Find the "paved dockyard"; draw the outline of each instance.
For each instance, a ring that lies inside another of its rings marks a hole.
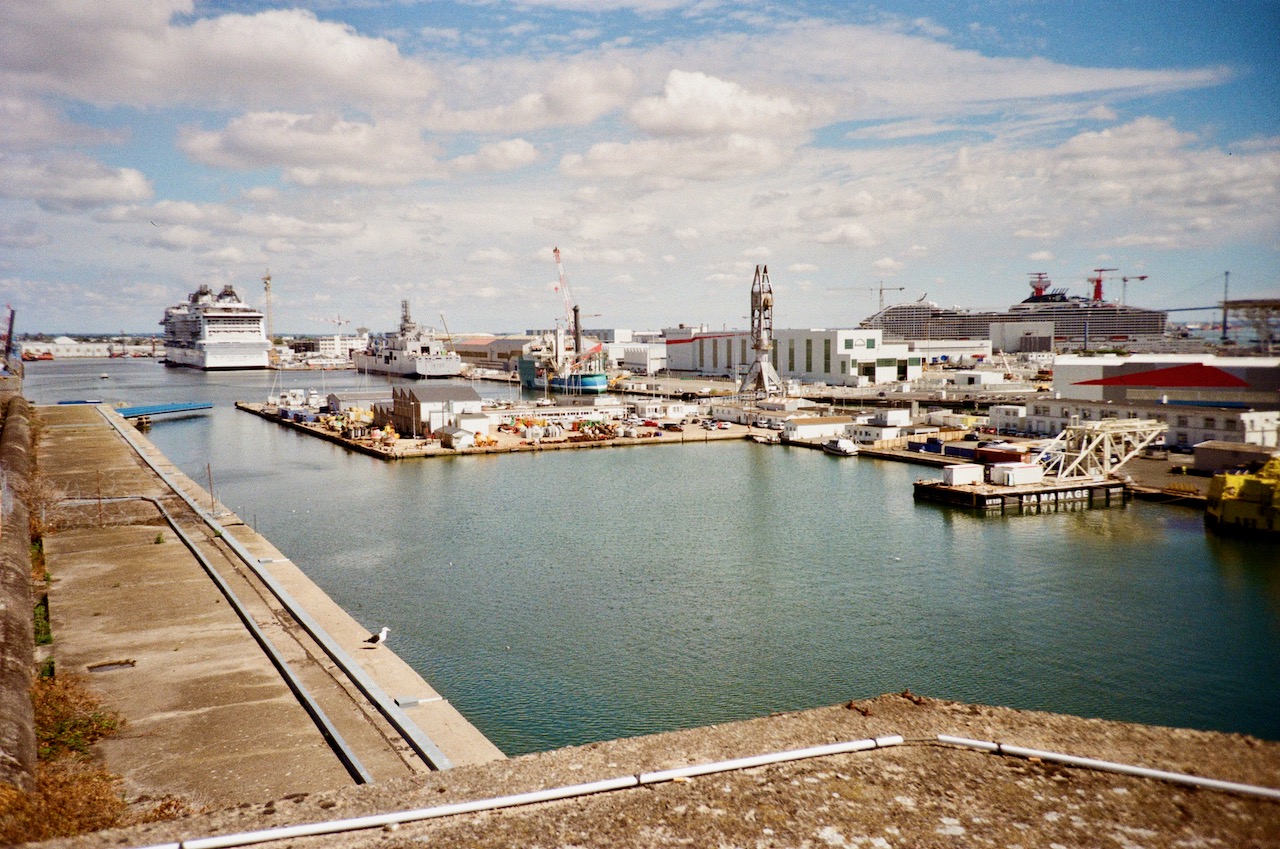
[[[410,776],[429,768],[278,600],[227,547],[227,535],[239,541],[386,693],[409,704],[404,711],[453,764],[479,763],[503,755],[387,646],[363,648],[368,631],[337,606],[287,558],[222,505],[214,505],[217,530],[199,518],[140,457],[107,420],[117,414],[94,406],[38,407],[39,467],[46,478],[80,505],[62,508],[58,531],[45,537],[54,657],[58,672],[86,674],[94,690],[127,719],[124,731],[101,744],[110,770],[122,775],[127,797],[177,795],[205,804],[231,804],[353,784],[351,776],[213,580],[150,501],[113,499],[138,495],[157,499],[191,538],[322,709],[368,774],[377,782]],[[207,508],[210,496],[134,432],[129,434],[172,481]]]

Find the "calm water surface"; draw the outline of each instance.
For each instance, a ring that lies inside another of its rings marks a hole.
[[[394,649],[508,754],[819,706],[903,689],[938,697],[1150,723],[1244,732],[1280,740],[1280,552],[1273,546],[1206,536],[1199,511],[1137,503],[1121,508],[1015,517],[980,517],[912,502],[911,481],[938,474],[924,467],[735,442],[673,446],[382,463],[232,409],[233,400],[264,400],[273,387],[355,388],[371,381],[355,374],[195,373],[141,361],[37,363],[27,371],[28,397],[40,404],[85,397],[133,403],[208,399],[212,412],[156,423],[149,437],[187,474],[204,483],[208,464],[217,496],[276,544],[370,630],[387,624]],[[511,389],[480,384],[483,395],[510,398]]]

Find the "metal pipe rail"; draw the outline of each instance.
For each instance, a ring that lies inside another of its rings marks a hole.
[[[148,457],[131,434],[99,406],[99,413],[120,434],[139,456],[209,527],[213,529],[242,561],[274,595],[299,624],[370,701],[409,745],[430,768],[440,770],[451,768],[453,763],[380,687],[348,653],[342,649],[305,608],[295,600],[282,585],[261,566],[261,562],[253,555],[218,522],[215,517],[203,508]]]
[[[518,794],[347,819],[280,827],[258,831],[183,840],[177,843],[156,844],[145,849],[224,849],[325,834],[336,834],[471,813],[496,810],[630,789],[700,776],[808,759],[860,752],[901,745],[905,740],[897,734],[856,740],[645,773],[635,774]]]

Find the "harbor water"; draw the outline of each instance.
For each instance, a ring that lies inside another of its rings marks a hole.
[[[913,502],[911,483],[941,475],[927,467],[744,442],[702,443],[689,431],[686,445],[465,457],[385,463],[234,410],[235,400],[261,401],[280,388],[370,388],[375,379],[350,373],[201,372],[164,368],[150,359],[29,364],[25,395],[36,403],[89,398],[132,404],[212,400],[214,410],[155,422],[149,438],[178,466],[266,536],[370,630],[389,626],[389,644],[505,752],[512,754],[819,706],[906,689],[929,696],[1130,721],[1248,733],[1280,741],[1280,553],[1273,544],[1207,536],[1197,510],[1138,502],[1117,508],[991,518]],[[480,394],[507,399],[516,389],[477,383]]]

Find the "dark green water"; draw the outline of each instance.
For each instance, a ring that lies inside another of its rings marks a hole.
[[[932,696],[1141,722],[1244,732],[1280,740],[1280,552],[1269,545],[1206,536],[1196,511],[1138,503],[1122,508],[1016,517],[979,517],[912,502],[911,481],[937,474],[923,467],[736,442],[383,463],[283,429],[230,407],[234,399],[264,400],[276,376],[262,373],[202,374],[138,362],[39,363],[28,371],[28,397],[41,403],[87,397],[138,403],[193,399],[215,401],[214,412],[156,424],[149,437],[185,472],[203,483],[210,463],[216,495],[288,554],[336,600],[371,629],[388,624],[393,647],[505,752],[517,753],[822,705],[904,689]],[[285,386],[357,386],[356,374],[284,376]],[[509,389],[480,386],[481,393],[505,397]]]

